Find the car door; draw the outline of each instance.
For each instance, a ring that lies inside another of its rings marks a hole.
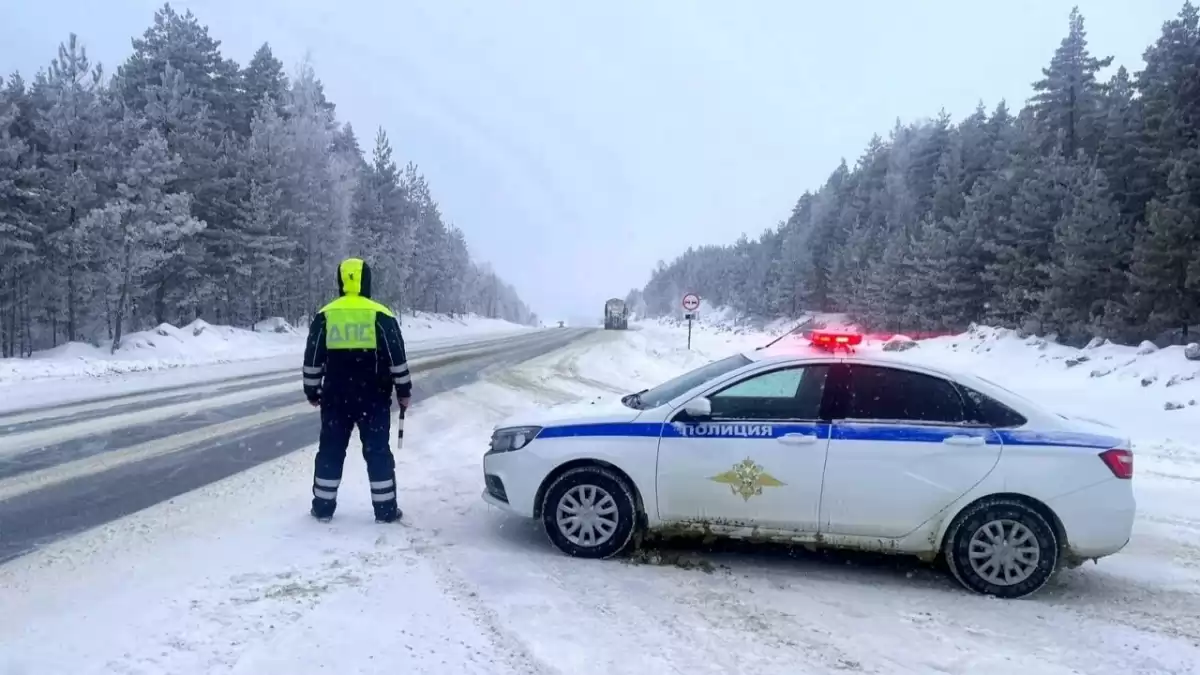
[[[820,510],[821,533],[896,538],[911,533],[982,480],[998,462],[1002,446],[998,435],[988,426],[968,421],[970,408],[955,385],[946,379],[904,368],[848,363],[839,365],[831,376],[831,414],[833,418]]]
[[[830,364],[805,364],[760,371],[708,394],[713,413],[709,419],[694,420],[681,410],[664,424],[658,455],[657,492],[660,519],[667,522],[702,522],[816,532],[821,480],[830,426],[821,416],[825,382]]]

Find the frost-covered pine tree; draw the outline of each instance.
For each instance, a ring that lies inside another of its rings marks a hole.
[[[64,319],[64,335],[67,340],[76,340],[82,335],[93,315],[90,302],[93,289],[89,278],[94,268],[89,258],[89,244],[79,226],[81,219],[108,197],[101,176],[105,164],[104,149],[108,143],[109,123],[101,98],[104,94],[101,70],[90,62],[84,49],[73,34],[59,49],[58,56],[37,82],[38,96],[45,104],[35,120],[36,131],[43,146],[41,159],[45,166],[44,245],[42,252],[49,266],[34,284],[44,301],[55,307],[55,317]]]
[[[1056,150],[1072,161],[1079,150],[1094,156],[1101,141],[1104,126],[1102,105],[1103,87],[1097,80],[1097,73],[1111,64],[1113,57],[1095,58],[1089,53],[1083,17],[1075,7],[1070,14],[1068,34],[1057,49],[1049,66],[1043,70],[1044,77],[1034,84],[1035,95],[1032,100],[1032,112],[1042,134],[1042,148],[1046,151]]]
[[[41,229],[32,216],[45,195],[37,175],[30,144],[20,137],[19,121],[22,116],[21,105],[27,98],[22,79],[15,77],[6,85],[0,80],[0,356],[5,357],[28,353],[31,345],[28,316],[28,290],[35,263],[38,259],[38,245],[42,235]]]
[[[405,168],[401,184],[409,206],[407,225],[410,247],[407,254],[410,261],[405,294],[412,309],[433,310],[442,280],[438,269],[444,262],[445,230],[437,204],[433,199],[427,182],[412,163]]]
[[[237,217],[231,227],[233,245],[230,251],[225,276],[231,312],[237,322],[251,324],[265,317],[269,308],[288,305],[294,298],[287,290],[290,264],[297,256],[298,247],[294,238],[287,235],[288,213],[284,202],[285,172],[290,160],[291,138],[274,102],[264,101],[259,107],[251,124],[250,135],[241,151],[237,187],[243,195]]]
[[[1131,239],[1123,225],[1119,210],[1111,198],[1107,181],[1102,171],[1087,165],[1072,166],[1067,209],[1055,226],[1053,244],[1047,270],[1047,286],[1043,300],[1042,313],[1047,319],[1050,328],[1064,337],[1083,342],[1095,335],[1113,336],[1120,320],[1122,295],[1125,289]]]
[[[249,134],[251,123],[264,104],[270,106],[278,115],[285,115],[288,96],[288,79],[285,73],[283,63],[275,57],[269,45],[264,43],[255,53],[248,64],[240,73],[242,98],[238,103],[239,123],[239,133]]]
[[[337,245],[341,237],[333,228],[334,221],[330,148],[336,125],[314,70],[308,63],[302,65],[292,84],[285,123],[290,145],[287,185],[284,192],[290,219],[291,234],[299,243],[299,288],[303,289],[304,313],[314,312],[327,300],[329,279],[333,279],[340,259]]]
[[[184,242],[204,228],[204,223],[190,215],[190,194],[170,191],[170,185],[181,162],[179,158],[171,155],[167,143],[157,130],[141,120],[128,119],[123,122],[121,152],[113,153],[121,164],[112,174],[115,190],[114,199],[87,214],[80,225],[97,247],[95,255],[109,313],[108,324],[112,334],[112,351],[119,349],[126,319],[142,285],[182,254]],[[131,153],[123,151],[133,145]]]
[[[1175,18],[1164,23],[1161,36],[1144,54],[1145,66],[1136,76],[1139,109],[1141,113],[1140,140],[1136,158],[1136,174],[1145,178],[1146,182],[1133,206],[1145,205],[1155,198],[1161,200],[1174,192],[1167,182],[1181,153],[1200,148],[1200,126],[1196,122],[1200,117],[1200,85],[1196,65],[1200,60],[1200,9],[1188,0]]]
[[[1163,198],[1153,200],[1148,206],[1144,228],[1140,231],[1133,253],[1130,274],[1130,306],[1147,320],[1151,328],[1157,330],[1178,330],[1180,338],[1185,341],[1191,338],[1190,327],[1200,321],[1200,265],[1196,262],[1200,255],[1200,212],[1194,200],[1200,178],[1196,163],[1200,158],[1194,155],[1188,159],[1179,159],[1174,162],[1168,183],[1171,192]]]
[[[467,313],[466,281],[471,265],[470,255],[465,236],[461,230],[452,226],[447,232],[447,243],[446,270],[449,277],[446,283],[446,310],[451,313]]]
[[[411,300],[404,294],[411,270],[412,241],[409,197],[401,186],[401,179],[386,132],[381,127],[377,134],[370,164],[363,172],[354,201],[354,222],[359,231],[355,239],[362,242],[373,266],[377,293],[397,310],[410,306]]]

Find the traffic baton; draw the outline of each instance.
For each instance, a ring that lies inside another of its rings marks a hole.
[[[402,449],[404,437],[404,429],[407,406],[401,405],[399,407],[397,441],[397,450]]]

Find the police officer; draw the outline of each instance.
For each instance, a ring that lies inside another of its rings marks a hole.
[[[338,281],[340,297],[322,308],[311,323],[305,351],[303,371],[304,391],[309,403],[320,408],[322,425],[315,465],[311,516],[326,522],[333,516],[347,448],[353,429],[357,426],[367,467],[375,516],[378,522],[394,522],[403,515],[397,504],[394,458],[389,446],[392,390],[401,408],[400,425],[410,401],[412,384],[398,319],[388,308],[371,299],[371,270],[362,259],[350,258],[339,264]]]

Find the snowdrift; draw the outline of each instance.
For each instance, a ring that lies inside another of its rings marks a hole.
[[[0,384],[49,378],[94,377],[204,365],[255,360],[302,353],[308,326],[295,327],[283,318],[273,317],[260,322],[252,329],[212,325],[200,319],[180,328],[164,323],[153,329],[125,334],[115,354],[111,350],[111,341],[96,345],[74,342],[36,353],[30,358],[0,359]],[[400,316],[406,342],[525,330],[529,328],[505,321],[469,315],[457,317],[419,312]]]

